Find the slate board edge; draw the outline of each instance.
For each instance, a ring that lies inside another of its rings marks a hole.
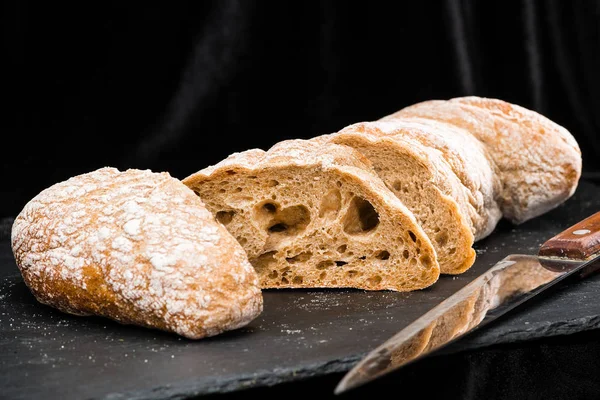
[[[154,400],[158,399],[165,400],[185,399],[201,395],[230,393],[236,391],[258,387],[273,386],[284,382],[286,383],[298,381],[303,379],[347,371],[360,360],[365,354],[305,366],[301,368],[282,368],[271,371],[264,370],[260,372],[243,376],[238,375],[223,379],[203,379],[181,382],[176,382],[171,385],[118,393],[110,393],[98,398],[105,400]]]

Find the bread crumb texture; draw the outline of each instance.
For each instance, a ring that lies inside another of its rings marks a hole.
[[[213,335],[245,325],[262,311],[262,298],[256,274],[243,249],[222,225],[218,223],[194,193],[169,174],[138,170],[119,171],[113,168],[103,168],[93,172],[77,176],[46,189],[29,202],[15,220],[12,230],[12,246],[15,259],[27,285],[39,301],[72,314],[105,316],[122,323],[139,325],[173,332],[194,339]]]
[[[439,266],[434,248],[415,217],[387,187],[377,175],[368,159],[348,146],[300,140],[279,142],[267,152],[256,150],[235,154],[220,163],[187,177],[184,182],[200,196],[219,221],[224,224],[243,246],[257,271],[263,288],[335,287],[351,287],[372,290],[386,289],[404,291],[424,288],[434,283],[439,275]]]

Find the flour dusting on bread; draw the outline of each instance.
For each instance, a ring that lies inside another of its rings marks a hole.
[[[246,324],[262,310],[262,300],[255,272],[241,247],[204,207],[201,201],[181,183],[167,174],[135,170],[121,172],[112,168],[104,168],[93,172],[75,177],[46,189],[27,204],[13,225],[12,240],[14,254],[26,282],[40,301],[71,313],[104,315],[122,322],[153,326],[193,338],[211,335]]]

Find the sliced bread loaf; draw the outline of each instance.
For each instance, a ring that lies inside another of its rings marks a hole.
[[[439,267],[435,251],[430,240],[413,215],[379,178],[366,158],[348,146],[299,140],[280,142],[268,151],[254,150],[234,154],[218,164],[200,171],[186,178],[183,182],[199,195],[206,205],[243,246],[257,271],[262,288],[337,287],[351,287],[372,290],[387,289],[401,291],[420,289],[433,284],[439,276]]]
[[[474,264],[475,252],[472,248],[474,237],[472,231],[472,223],[469,217],[467,191],[438,150],[428,147],[408,136],[401,136],[401,128],[390,131],[389,123],[375,122],[353,124],[335,134],[323,136],[313,139],[319,141],[328,141],[349,146],[357,150],[371,161],[376,172],[386,185],[413,213],[431,240],[436,251],[441,272],[454,274],[463,272]]]

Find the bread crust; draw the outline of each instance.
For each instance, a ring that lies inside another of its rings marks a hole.
[[[193,192],[167,173],[133,170],[121,172],[113,168],[103,168],[93,172],[77,176],[46,189],[29,202],[15,220],[12,230],[12,246],[15,259],[26,284],[40,302],[71,314],[104,316],[125,324],[132,324],[174,332],[194,340],[246,325],[262,311],[262,298],[256,274],[240,245],[212,216]]]
[[[521,223],[551,210],[569,198],[574,192],[581,174],[582,163],[580,150],[576,141],[566,129],[534,111],[501,100],[471,96],[445,100],[435,100],[419,103],[405,108],[386,118],[403,118],[416,117],[445,122],[465,129],[485,145],[497,168],[502,185],[502,189],[498,198],[503,216],[515,223]]]

